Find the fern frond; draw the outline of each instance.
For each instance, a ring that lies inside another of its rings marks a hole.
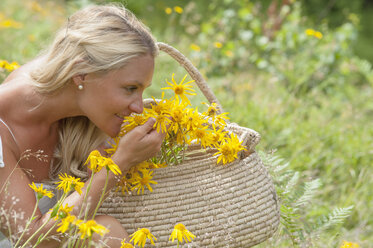
[[[300,206],[304,205],[310,202],[315,195],[317,190],[319,189],[322,184],[320,179],[315,179],[315,180],[308,182],[305,183],[304,187],[304,191],[302,195],[296,200],[294,204],[299,207]]]
[[[325,230],[333,226],[340,224],[342,224],[346,218],[350,216],[354,206],[348,206],[350,207],[341,208],[337,208],[332,211],[328,216],[323,216],[317,220],[316,225],[315,223],[314,229],[315,231],[320,232]]]

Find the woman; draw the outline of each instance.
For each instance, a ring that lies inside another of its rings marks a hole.
[[[151,83],[154,67],[154,59],[158,52],[155,41],[147,29],[132,14],[122,7],[112,6],[92,6],[79,11],[69,18],[66,26],[59,31],[50,49],[34,60],[14,71],[0,86],[0,135],[2,143],[3,165],[0,169],[0,208],[6,211],[14,210],[18,213],[24,213],[23,218],[15,220],[6,220],[2,219],[1,223],[9,223],[10,229],[1,224],[0,231],[9,235],[9,229],[14,235],[31,215],[36,202],[35,195],[29,184],[55,180],[60,173],[66,173],[86,180],[89,176],[83,164],[90,152],[95,149],[100,149],[108,137],[114,137],[119,133],[124,117],[134,113],[141,113],[143,109],[142,100],[142,93]],[[165,134],[156,132],[153,128],[154,120],[150,119],[147,123],[136,128],[122,139],[112,159],[124,173],[132,166],[155,155],[159,150]],[[110,232],[104,237],[109,239],[106,244],[112,247],[120,247],[120,241],[124,238],[128,239],[128,234],[116,219],[109,216],[96,216],[96,222],[109,228]],[[92,188],[89,192],[90,205],[97,206],[106,177],[106,171],[102,170],[93,176]],[[85,191],[80,196],[76,191],[66,198],[64,205],[75,206],[72,214],[78,215]],[[24,241],[48,219],[49,214],[41,212],[39,208],[32,226],[24,237]],[[57,240],[47,240],[38,247],[56,247],[60,245]],[[110,172],[109,189],[115,186],[115,175]],[[49,230],[55,222],[52,221],[42,229]],[[35,154],[38,150],[43,150],[42,156]],[[57,234],[55,228],[50,235]]]

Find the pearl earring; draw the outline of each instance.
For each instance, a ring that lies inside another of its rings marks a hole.
[[[83,88],[84,88],[82,84],[79,84],[78,87],[79,90],[83,90]]]

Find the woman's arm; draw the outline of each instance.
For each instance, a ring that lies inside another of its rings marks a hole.
[[[27,220],[31,217],[36,201],[34,192],[28,185],[32,183],[22,169],[18,166],[16,158],[11,150],[3,141],[3,151],[5,167],[0,169],[0,187],[4,187],[0,194],[1,206],[7,213],[9,217],[14,210],[19,214],[23,213],[24,218],[19,220],[15,220],[11,218],[7,220],[2,216],[2,223],[6,220],[7,225],[1,224],[1,232],[8,233],[9,229],[14,235],[20,227],[25,227]],[[136,128],[121,139],[116,152],[113,156],[113,160],[120,168],[124,175],[130,167],[155,155],[159,150],[165,134],[163,133],[158,133],[152,128],[155,120],[151,119],[145,124]],[[99,201],[106,179],[106,170],[104,169],[93,175],[91,188],[88,194],[90,206],[88,218],[91,216]],[[78,216],[83,203],[84,195],[86,192],[88,184],[86,184],[80,196],[77,192],[73,192],[70,196],[66,198],[63,205],[74,206],[73,210],[71,214]],[[36,217],[29,230],[24,237],[24,241],[28,239],[33,233],[49,219],[49,213],[42,215],[38,208],[36,212]],[[111,189],[115,186],[116,180],[114,174],[110,172],[107,190]],[[43,243],[41,247],[58,246],[58,241],[51,240]],[[55,223],[52,219],[43,229],[41,233],[45,232],[51,228]],[[56,227],[49,235],[57,234]],[[32,241],[37,241],[37,238]]]

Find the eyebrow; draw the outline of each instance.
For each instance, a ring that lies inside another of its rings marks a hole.
[[[126,83],[133,83],[138,85],[142,87],[144,87],[144,83],[143,83],[139,81],[135,80],[133,81],[129,81]],[[151,82],[148,86],[145,87],[147,88],[149,87],[153,84]]]

